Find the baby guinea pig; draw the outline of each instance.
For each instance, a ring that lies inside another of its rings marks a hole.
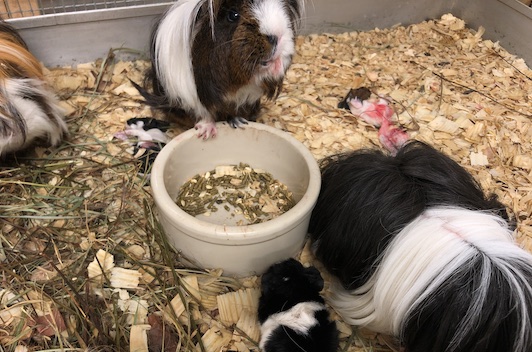
[[[338,333],[335,322],[329,319],[329,315],[320,292],[323,288],[324,282],[318,270],[313,267],[305,268],[300,262],[291,258],[271,266],[261,278],[261,296],[259,300],[258,316],[261,327],[261,338],[259,346],[263,352],[294,352],[299,351],[314,352],[336,352],[338,347]]]
[[[4,22],[0,22],[0,156],[27,148],[37,140],[42,140],[50,145],[57,145],[67,133],[67,127],[63,119],[63,112],[56,97],[44,80],[41,64],[28,50],[26,44],[14,28]]]
[[[275,99],[279,94],[286,71],[290,65],[295,51],[295,36],[303,5],[303,0],[178,0],[162,17],[153,30],[151,42],[151,69],[145,77],[145,89],[134,84],[150,106],[160,109],[182,120],[186,117],[193,118],[199,136],[206,139],[216,136],[215,121],[228,121],[234,127],[242,126],[248,120],[255,120],[259,112],[261,98]]]

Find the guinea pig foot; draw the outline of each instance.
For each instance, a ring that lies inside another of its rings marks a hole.
[[[229,118],[227,121],[232,128],[242,128],[245,127],[243,126],[248,124],[248,122],[245,118],[239,117],[231,117],[233,118]]]
[[[409,137],[408,133],[400,128],[390,123],[386,122],[380,126],[378,132],[378,136],[379,140],[384,147],[394,155],[396,155],[399,149],[408,141]]]
[[[205,140],[216,137],[217,133],[217,129],[215,123],[213,122],[209,122],[201,121],[197,123],[196,122],[195,128],[198,132],[197,136],[199,137],[197,138],[202,138]]]

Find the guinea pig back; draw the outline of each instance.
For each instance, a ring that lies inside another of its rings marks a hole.
[[[321,193],[311,219],[310,233],[316,255],[337,280],[331,287],[330,303],[346,322],[397,336],[404,345],[406,351],[523,352],[532,350],[532,255],[516,245],[504,206],[494,196],[486,197],[471,175],[450,158],[421,142],[410,142],[394,158],[377,151],[364,150],[329,158],[323,165]]]
[[[317,255],[331,273],[338,277],[343,285],[348,289],[358,287],[366,281],[374,270],[374,263],[395,233],[417,217],[430,206],[440,205],[461,206],[468,209],[493,211],[507,219],[506,209],[494,195],[486,197],[478,184],[470,174],[450,158],[422,142],[415,141],[405,145],[395,156],[388,155],[378,150],[360,150],[345,154],[332,156],[322,161],[322,184],[320,193],[310,221],[309,230]]]

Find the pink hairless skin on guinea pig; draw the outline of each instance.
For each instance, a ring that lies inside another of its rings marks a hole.
[[[154,28],[151,45],[151,58],[152,66],[146,77],[144,89],[134,83],[149,104],[168,113],[168,117],[181,119],[192,118],[199,137],[206,139],[215,137],[217,133],[215,121],[227,121],[233,128],[242,127],[249,120],[254,121],[260,112],[260,98],[275,99],[280,92],[285,74],[291,63],[295,50],[295,32],[303,5],[302,0],[179,0],[165,13]]]
[[[382,145],[390,152],[394,154],[408,141],[409,137],[406,131],[394,124],[393,119],[394,111],[386,99],[380,98],[370,98],[371,93],[366,87],[356,89],[352,89],[345,98],[338,106],[349,109],[353,114],[372,126],[378,128],[378,138]]]

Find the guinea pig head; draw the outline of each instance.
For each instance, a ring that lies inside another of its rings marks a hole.
[[[291,305],[306,301],[317,300],[319,296],[319,292],[324,288],[324,282],[319,271],[314,267],[305,268],[301,263],[292,258],[272,265],[262,277],[261,284],[262,296],[267,297],[288,303],[289,306],[284,308],[288,309]]]
[[[194,75],[201,80],[211,79],[214,84],[210,87],[223,87],[228,94],[235,93],[243,87],[249,86],[261,88],[267,97],[273,98],[279,93],[285,73],[291,63],[295,50],[295,31],[300,15],[300,3],[296,0],[213,0],[211,4],[208,0],[199,12],[198,18],[203,20],[195,37],[192,52]]]

